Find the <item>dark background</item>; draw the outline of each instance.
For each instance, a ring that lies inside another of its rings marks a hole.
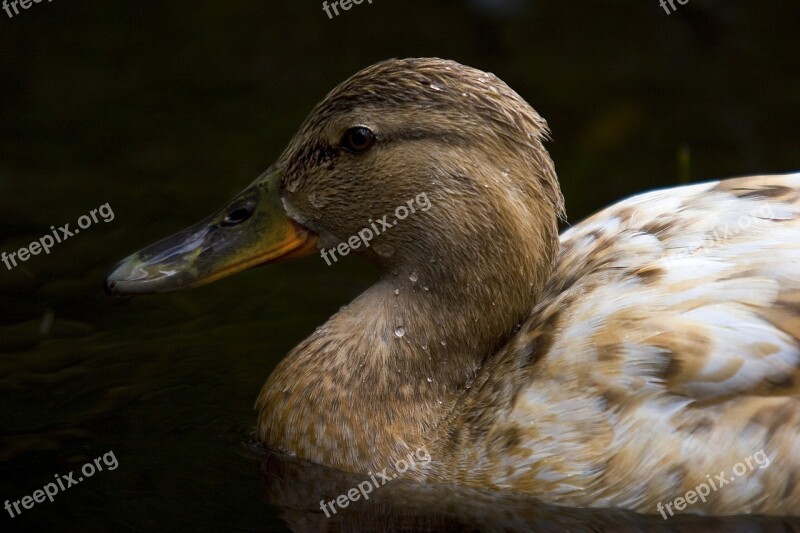
[[[270,370],[289,349],[378,276],[372,268],[351,257],[330,267],[318,258],[256,270],[191,292],[113,301],[101,291],[105,272],[124,256],[205,216],[249,183],[276,158],[310,108],[340,81],[367,65],[389,57],[440,56],[493,72],[512,86],[550,122],[554,140],[548,144],[565,192],[570,223],[630,193],[740,174],[795,172],[800,166],[800,63],[797,52],[800,5],[796,1],[692,0],[668,16],[655,0],[578,1],[492,0],[422,2],[398,0],[365,2],[329,21],[318,0],[142,2],[55,0],[36,4],[11,19],[0,10],[0,251],[11,252],[108,201],[116,218],[97,225],[9,271],[0,263],[0,499],[15,501],[111,449],[120,467],[99,474],[12,519],[0,508],[0,529],[56,526],[63,528],[282,530],[277,510],[264,501],[257,457],[249,440],[256,420],[252,405]]]

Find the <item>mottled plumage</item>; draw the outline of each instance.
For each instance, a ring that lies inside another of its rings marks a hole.
[[[732,468],[761,450],[770,458],[769,466],[751,469],[688,510],[704,514],[796,514],[800,508],[799,390],[800,328],[800,174],[741,178],[645,193],[616,204],[564,232],[561,238],[561,252],[545,294],[516,338],[481,372],[464,409],[450,424],[457,429],[444,446],[447,455],[469,448],[470,453],[431,475],[434,480],[455,476],[464,483],[532,493],[547,501],[580,506],[615,506],[653,513],[658,502],[669,502],[723,471],[730,475]],[[474,423],[476,409],[493,414]]]

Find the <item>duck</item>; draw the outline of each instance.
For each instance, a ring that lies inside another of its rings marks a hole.
[[[554,164],[544,145],[550,135],[547,123],[521,96],[493,74],[440,58],[390,59],[365,68],[334,88],[311,112],[278,160],[246,189],[206,219],[121,261],[106,278],[107,292],[120,296],[160,293],[200,286],[248,268],[317,254],[358,255],[376,264],[382,277],[291,350],[268,378],[256,401],[258,440],[271,450],[347,472],[518,494],[559,506],[623,509],[645,514],[795,515],[800,507],[800,173],[738,177],[647,192],[623,200],[559,233],[566,211]],[[408,469],[409,457],[424,448],[432,460]]]

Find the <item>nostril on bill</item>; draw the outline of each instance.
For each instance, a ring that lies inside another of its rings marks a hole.
[[[231,211],[228,213],[220,224],[223,227],[231,227],[242,223],[251,217],[255,209],[255,201],[251,200],[248,200],[233,207]]]

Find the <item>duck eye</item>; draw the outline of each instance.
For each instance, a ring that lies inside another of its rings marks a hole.
[[[229,227],[237,225],[245,221],[251,217],[254,211],[255,206],[255,202],[249,199],[248,201],[234,205],[220,224],[223,227]]]
[[[340,143],[341,147],[353,153],[362,153],[369,149],[375,142],[375,135],[370,129],[362,126],[350,128],[350,129],[346,131]]]

